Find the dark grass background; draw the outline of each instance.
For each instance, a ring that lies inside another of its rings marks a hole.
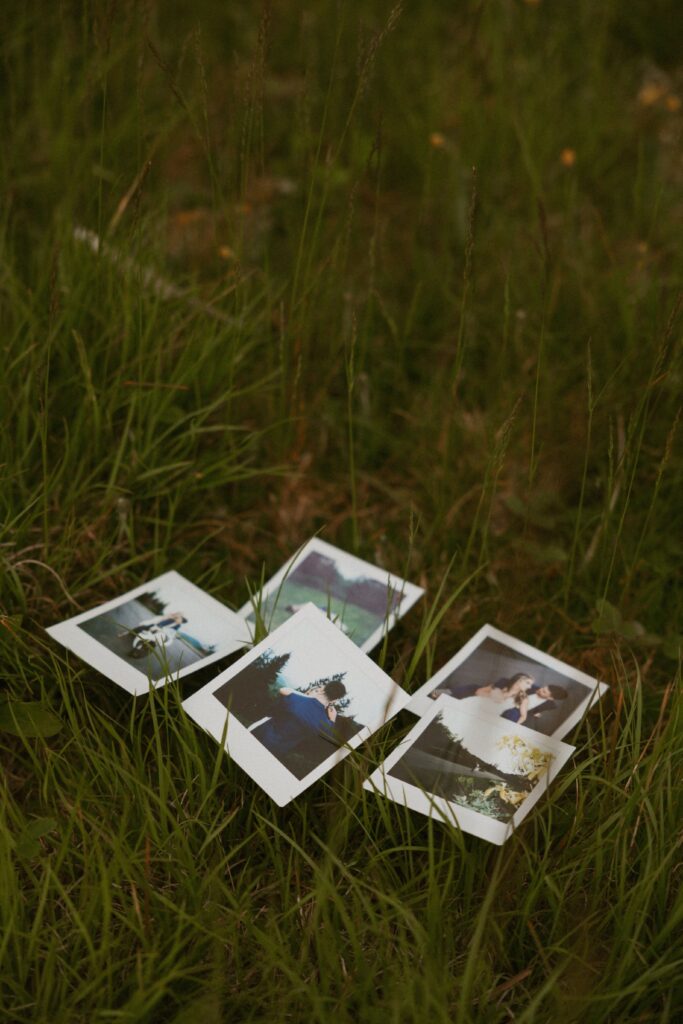
[[[675,2],[462,2],[279,5],[27,2],[5,4],[1,18],[0,389],[0,640],[6,701],[1,704],[0,1017],[8,1021],[579,1021],[676,1021],[681,1005],[680,493],[681,100],[680,13]],[[577,756],[515,837],[499,851],[374,798],[360,784],[411,722],[405,715],[292,806],[281,812],[182,716],[178,703],[215,670],[136,702],[46,639],[43,628],[173,567],[235,608],[313,532],[429,589],[427,599],[396,628],[376,656],[412,692],[486,620],[610,683],[611,695],[572,736]]]

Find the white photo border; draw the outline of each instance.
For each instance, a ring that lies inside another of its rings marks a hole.
[[[370,659],[312,603],[308,603],[232,665],[182,703],[185,712],[216,741],[223,744],[227,754],[280,806],[284,806],[321,778],[332,768],[407,705],[410,696]],[[356,669],[382,690],[385,699],[383,717],[368,724],[300,780],[292,773],[214,696],[215,692],[276,643],[279,648],[290,632],[300,633],[303,625],[324,639],[326,646],[341,649],[351,669]]]
[[[133,696],[148,694],[151,687],[155,689],[165,685],[169,681],[184,677],[250,644],[251,640],[249,631],[244,629],[244,620],[236,613],[173,569],[154,578],[116,598],[47,628],[46,632],[66,648],[121,687]],[[172,584],[178,589],[187,593],[188,599],[212,605],[223,614],[235,631],[234,642],[167,676],[152,681],[143,669],[130,665],[102,643],[80,628],[85,622],[114,610],[118,607],[160,586]]]
[[[481,813],[447,800],[391,775],[391,769],[402,758],[441,711],[449,705],[457,707],[458,715],[479,722],[492,722],[489,717],[466,711],[461,702],[442,694],[435,702],[430,702],[430,708],[401,742],[363,784],[363,788],[427,816],[432,817],[497,845],[502,845],[512,834],[547,790],[550,784],[574,752],[576,748],[554,737],[545,736],[516,723],[505,723],[498,719],[500,729],[519,734],[537,747],[553,754],[548,770],[516,811],[509,822],[498,821]]]
[[[273,593],[277,591],[294,568],[311,552],[317,552],[334,558],[345,565],[356,568],[367,577],[386,584],[402,596],[398,608],[390,614],[362,645],[353,645],[364,653],[368,653],[378,645],[396,624],[425,593],[424,589],[324,541],[316,536],[309,540],[270,578],[256,594],[255,598],[264,601]],[[246,620],[255,609],[250,599],[236,613]],[[248,623],[253,636],[252,626]]]
[[[560,660],[498,629],[490,624],[484,624],[471,639],[413,694],[407,710],[421,717],[429,712],[434,703],[428,695],[479,647],[485,639],[492,639],[508,647],[512,650],[567,677],[587,687],[590,691],[586,696],[550,736],[559,740],[569,733],[583,718],[588,709],[596,705],[609,689],[608,685]],[[531,730],[537,735],[547,735],[536,730]]]

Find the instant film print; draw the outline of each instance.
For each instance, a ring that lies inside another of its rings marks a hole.
[[[575,749],[556,739],[544,736],[514,723],[467,711],[461,701],[442,696],[363,786],[428,816],[433,816],[496,844],[502,844],[528,813]]]
[[[171,678],[182,677],[249,644],[250,636],[243,619],[175,571],[170,571],[107,603],[48,628],[51,636],[133,695],[147,693],[150,686],[161,686]]]
[[[313,605],[304,606],[255,648],[182,703],[187,713],[219,742],[223,742],[230,756],[281,806],[303,792],[408,703],[409,696]]]
[[[414,694],[409,705],[409,710],[420,716],[428,712],[434,701],[443,695],[456,699],[469,711],[477,710],[511,723],[517,723],[537,732],[562,738],[581,720],[589,706],[600,699],[609,688],[605,684],[488,624],[481,628],[469,642]]]
[[[361,650],[368,652],[380,642],[385,634],[412,606],[424,593],[423,589],[353,556],[317,538],[313,538],[268,581],[254,600],[269,631],[277,628],[307,603],[312,603],[329,617]],[[254,603],[249,602],[239,610],[253,629],[255,621]]]

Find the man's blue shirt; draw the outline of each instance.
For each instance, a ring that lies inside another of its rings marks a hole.
[[[316,699],[294,692],[285,696],[275,697],[277,709],[272,718],[253,730],[252,734],[276,756],[286,754],[312,738],[322,735],[332,738],[333,726],[322,703]]]

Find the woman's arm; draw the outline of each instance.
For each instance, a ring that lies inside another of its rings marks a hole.
[[[337,716],[337,712],[336,708],[332,705],[328,705],[327,709],[327,714],[331,722],[334,723]]]
[[[520,701],[519,708],[520,715],[518,720],[518,724],[523,724],[526,720],[528,712],[528,700],[525,695],[524,698]]]

